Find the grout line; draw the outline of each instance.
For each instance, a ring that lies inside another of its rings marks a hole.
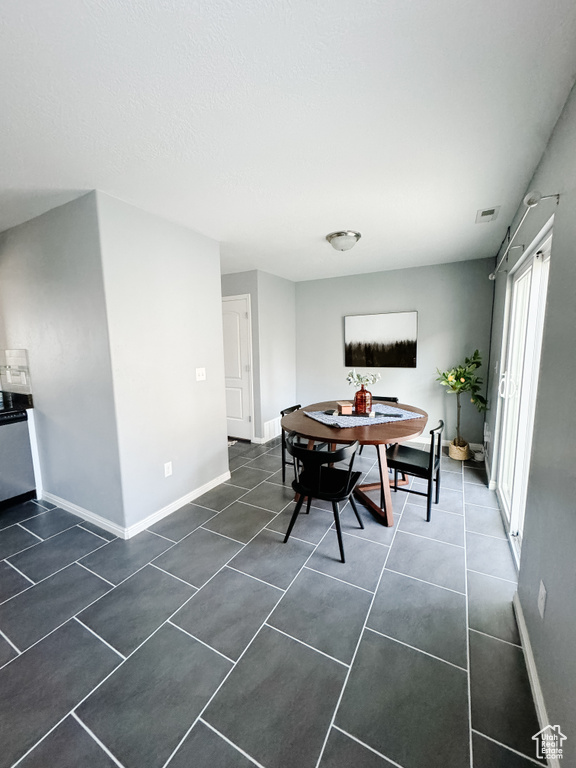
[[[522,650],[521,644],[517,644],[489,634],[473,628],[469,627],[469,631],[483,636],[496,641],[504,643],[508,645]]]
[[[492,574],[488,574],[474,569],[468,568],[467,571],[471,573],[475,573],[502,581],[513,584],[517,586],[518,582],[510,579],[506,579],[502,577],[496,576]]]
[[[241,495],[245,495],[246,492],[248,492],[247,489],[242,488],[242,487],[230,482],[230,480],[229,480],[222,484],[224,484],[230,487],[233,487],[244,491],[244,494]],[[225,506],[230,506],[230,504],[229,504]],[[233,503],[235,502],[231,502],[229,503]],[[260,482],[259,486],[261,484]]]
[[[108,748],[93,732],[78,716],[75,712],[72,712],[71,715],[91,738],[97,743],[100,747],[114,762],[120,768],[124,768],[123,764],[118,760]]]
[[[216,531],[206,528],[204,528],[204,524],[203,523],[200,527],[200,528],[205,531],[216,535],[238,544],[244,546],[244,542],[238,540],[226,535]]]
[[[272,510],[268,508],[246,501],[241,497],[236,501],[238,501],[247,506],[248,506],[271,513],[275,515],[279,515],[293,500],[291,500],[279,511]]]
[[[290,538],[303,543],[316,547],[315,542],[310,541],[291,534]],[[277,531],[267,526],[263,529],[282,536],[285,536],[285,532]],[[274,521],[269,521],[272,522]]]
[[[25,592],[55,576],[75,564],[80,565],[82,564],[77,560],[66,564],[66,565],[41,579],[36,582],[34,582],[11,563],[7,563],[30,582],[31,580],[31,585],[18,593],[5,600],[3,604],[8,602],[23,594]],[[83,558],[103,547],[98,547],[96,550],[81,556]],[[106,581],[107,580],[97,574],[93,574]],[[88,570],[85,566],[81,566]]]
[[[365,630],[385,638],[416,651],[424,654],[439,661],[449,665],[466,673],[466,675],[468,670],[466,668],[456,664],[410,644],[367,626]]]
[[[148,528],[149,529],[144,529],[149,533],[153,534],[153,535],[170,542],[173,544],[179,543],[174,540],[160,534]]]
[[[50,503],[40,499],[35,498],[37,499],[33,499],[29,500],[31,501],[35,504],[41,507],[41,509],[45,511],[50,511],[51,509],[55,509],[59,508],[55,506],[53,507],[48,507],[44,506],[45,504]]]
[[[386,571],[409,578],[413,579],[420,582],[460,595],[466,595],[466,593],[441,585],[404,573],[388,567],[384,567]]]
[[[78,524],[76,527],[80,528],[85,531],[89,533],[92,533],[92,535],[96,536],[101,539],[109,543],[115,539],[111,540],[107,539],[101,535],[94,532],[86,528],[81,524]],[[87,522],[89,521],[84,521]]]
[[[461,519],[464,517],[464,512],[460,513],[448,510],[438,509],[433,507],[432,510],[433,513],[440,512],[457,517]],[[417,504],[407,501],[405,505],[421,510],[425,513],[426,512],[426,506],[424,505]],[[424,513],[423,519],[425,520],[425,515]]]
[[[266,768],[262,764],[258,762],[246,752],[219,731],[207,721],[200,717],[196,721],[202,723],[216,734],[256,766],[259,768]]]
[[[508,543],[507,536],[500,537],[502,536],[495,536],[491,534],[482,533],[477,531],[466,529],[465,532],[486,538],[494,539]]]
[[[87,567],[82,563],[78,561],[75,561],[75,562],[70,565],[72,565],[76,564],[88,572],[107,583],[108,584],[114,589],[116,585],[115,585],[107,579],[96,573]]]
[[[173,578],[179,581],[187,586],[192,588],[198,591],[199,588],[192,584],[173,574],[169,572],[152,562],[151,561],[148,565]]]
[[[351,666],[317,648],[312,646],[298,638],[268,623],[266,620],[263,625],[310,649],[311,650],[318,653],[339,664],[349,669]]]
[[[472,732],[501,747],[541,767],[545,764],[541,761],[536,760],[530,756],[520,752],[493,738],[481,732],[476,729],[472,728]]]
[[[342,530],[342,534],[348,536],[364,541],[380,546],[389,548],[391,546],[383,542],[380,542],[358,534],[350,531]],[[336,531],[335,525],[332,523],[330,530]],[[363,529],[358,528],[359,531]]]
[[[391,758],[384,755],[366,743],[362,741],[340,727],[335,725],[331,726],[336,730],[340,732],[378,756],[383,758],[389,762],[393,766],[397,768],[405,768],[405,767],[394,761]]]
[[[59,727],[59,725],[72,713],[68,713],[63,717],[54,725],[39,739],[22,755],[12,764],[11,768],[15,768],[34,750],[54,731]]]
[[[112,650],[125,661],[126,657],[109,643],[105,640],[92,629],[76,616],[72,618],[77,622],[84,628]]]
[[[21,652],[18,648],[2,630],[0,630],[0,636],[4,638],[9,645],[16,651],[18,655],[21,655],[22,651]],[[6,663],[9,663],[15,659],[11,659]]]
[[[17,551],[7,555],[5,559],[11,558],[37,546],[45,540],[39,540],[39,541],[24,547],[23,549]],[[23,528],[18,524],[9,527],[18,527],[22,530],[31,535],[30,532]],[[0,533],[2,533],[8,529],[1,529]]]
[[[234,660],[224,654],[198,637],[182,627],[173,622],[170,618],[167,623],[180,631],[192,639],[198,642],[202,645],[221,656],[233,665],[235,664]]]
[[[18,527],[24,530],[28,533],[33,536],[41,542],[45,540],[40,536],[34,532],[25,527],[26,526],[22,523],[28,521],[24,521],[19,523],[14,527]],[[36,516],[42,518],[43,514]],[[30,519],[34,519],[36,518],[32,518]]]
[[[239,470],[239,469],[246,468],[256,471],[259,471],[267,474],[269,478],[271,476],[276,473],[275,472],[280,470],[271,471],[263,469],[258,467],[246,467],[246,465],[242,465],[242,466],[235,469],[231,471],[231,475]],[[232,485],[235,487],[244,487],[230,482],[230,480],[226,480],[224,484],[228,485]],[[249,487],[247,490],[251,490]],[[266,480],[267,478],[262,479]],[[252,486],[255,487],[257,486]]]
[[[337,581],[348,586],[367,592],[369,594],[374,594],[374,592],[365,588],[359,586],[329,574],[325,573],[314,568],[308,565],[304,565],[304,570],[309,570],[316,573],[326,577]]]
[[[96,598],[86,605],[79,609],[77,613],[70,616],[39,639],[26,648],[25,651],[29,650],[41,642],[69,622],[75,620],[83,626],[99,639],[107,645],[110,645],[76,617],[82,612],[96,603],[104,597],[110,594],[114,590],[108,590],[108,591]],[[70,564],[56,573],[59,573],[72,565],[80,563],[75,562]],[[116,653],[120,653],[111,646],[110,646]],[[12,663],[13,659],[6,663]],[[47,577],[44,581],[52,577]],[[12,599],[13,599],[19,595],[15,595]],[[28,589],[23,591],[23,592],[28,591]],[[38,582],[39,584],[43,582]]]
[[[228,563],[225,567],[235,572],[248,577],[257,581],[265,585],[273,588],[284,593],[287,591],[277,586],[263,580],[253,575],[240,570],[234,567],[229,564]]]
[[[464,502],[470,506],[475,507],[479,507],[484,509],[488,509],[497,512],[501,513],[499,512],[501,511],[499,507],[486,506],[486,504],[477,504],[470,502]]]
[[[5,560],[6,563],[19,574],[27,580],[31,585],[35,585],[35,582],[26,575],[15,566],[7,560]]]
[[[450,543],[442,540],[436,539],[430,537],[404,530],[401,530],[400,533],[403,534],[420,538],[429,541],[433,541],[460,549],[464,549],[464,546]]]

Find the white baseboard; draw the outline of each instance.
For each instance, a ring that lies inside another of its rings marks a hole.
[[[251,441],[253,443],[260,444],[264,444],[281,434],[281,418],[280,416],[271,420],[264,422],[263,429],[263,437],[253,437]]]
[[[90,522],[106,531],[121,538],[128,538],[125,534],[125,528],[102,517],[63,498],[49,492],[43,490],[40,499],[46,500],[88,522]]]
[[[513,604],[529,679],[537,716],[541,730],[550,724],[539,679],[528,631],[518,593],[516,592],[513,598]],[[559,759],[549,759],[547,765],[551,768],[561,768]]]
[[[228,471],[200,487],[151,514],[142,520],[128,527],[121,526],[106,519],[101,516],[53,494],[44,491],[40,497],[67,511],[123,539],[129,539],[177,510],[230,478],[230,472]]]
[[[190,502],[229,479],[231,476],[230,471],[228,471],[198,488],[150,515],[141,521],[125,529],[126,535],[123,537],[127,539],[132,537],[174,512],[186,504]]]

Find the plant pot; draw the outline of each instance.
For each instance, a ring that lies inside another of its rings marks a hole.
[[[449,445],[449,452],[448,450],[449,457],[455,460],[464,461],[470,458],[472,454],[469,446],[467,442],[463,446],[455,445],[453,440]]]

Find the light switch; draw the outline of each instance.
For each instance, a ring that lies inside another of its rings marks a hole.
[[[205,381],[206,379],[206,369],[204,368],[196,368],[196,380],[199,381]]]

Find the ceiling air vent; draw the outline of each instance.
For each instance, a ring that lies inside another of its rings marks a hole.
[[[485,209],[481,209],[477,211],[476,219],[476,223],[485,223],[494,221],[497,217],[501,206],[494,207]]]

